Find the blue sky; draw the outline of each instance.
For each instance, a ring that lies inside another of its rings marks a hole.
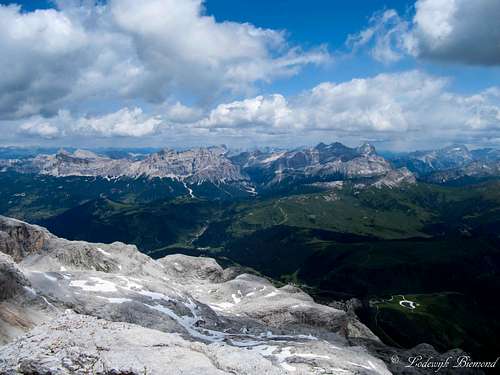
[[[249,22],[262,28],[283,29],[288,30],[292,41],[305,44],[316,44],[329,43],[333,48],[342,47],[348,34],[355,33],[365,26],[369,17],[375,12],[384,9],[393,8],[403,13],[413,6],[412,1],[396,0],[382,0],[360,1],[310,0],[306,2],[299,0],[278,0],[272,1],[258,0],[254,1],[248,0],[233,1],[229,0],[208,0],[205,5],[207,13],[213,16],[219,21]]]
[[[0,69],[12,73],[0,81],[0,89],[6,93],[0,100],[0,126],[10,129],[2,144],[99,145],[191,146],[223,142],[240,147],[260,145],[294,145],[338,140],[351,144],[370,139],[384,149],[421,148],[459,142],[475,147],[500,145],[500,27],[498,23],[500,4],[491,0],[444,0],[438,3],[427,0],[408,1],[384,0],[361,1],[293,0],[206,0],[113,0],[95,5],[90,1],[19,1],[1,1],[0,16],[2,27]]]
[[[327,44],[331,50],[345,50],[346,37],[364,28],[373,13],[386,9],[395,9],[401,14],[414,14],[414,1],[398,0],[343,1],[313,0],[277,0],[273,1],[257,0],[208,0],[205,5],[207,13],[222,21],[249,22],[259,27],[288,30],[290,41],[303,45],[312,45]],[[280,83],[276,88],[285,91],[292,91],[327,80],[341,81],[356,77],[365,77],[383,72],[418,68],[440,75],[453,76],[453,87],[461,92],[470,92],[487,87],[500,84],[500,68],[455,65],[457,64],[420,61],[409,59],[397,65],[390,66],[375,62],[364,54],[336,64],[326,69],[311,69],[295,79]]]

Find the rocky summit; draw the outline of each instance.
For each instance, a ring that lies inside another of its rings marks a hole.
[[[192,183],[200,183],[206,181],[214,183],[223,182],[244,181],[245,177],[241,174],[238,167],[234,165],[224,156],[226,149],[218,147],[210,147],[208,148],[199,148],[183,151],[163,150],[149,155],[141,160],[136,160],[132,158],[123,158],[115,159],[105,156],[101,156],[85,150],[77,150],[71,153],[61,149],[56,155],[39,155],[31,159],[20,161],[17,165],[18,171],[31,172],[61,177],[68,176],[97,176],[114,178],[119,177],[130,177],[135,178],[143,176],[151,178],[155,177],[176,179]]]
[[[394,355],[408,356],[414,353],[387,347],[366,327],[358,321],[348,304],[338,304],[335,308],[315,303],[311,297],[293,285],[277,286],[267,279],[230,268],[224,269],[211,258],[171,255],[155,260],[139,252],[135,246],[120,243],[102,244],[60,239],[41,227],[0,216],[0,345],[0,374],[298,374],[377,374],[406,373],[404,366],[387,360]],[[439,357],[432,347],[418,348]]]
[[[12,219],[0,217],[0,278],[2,285],[0,312],[0,373],[5,374],[27,373],[50,374],[250,374],[317,373],[337,371],[348,374],[390,374],[386,365],[361,346],[351,346],[350,339],[379,340],[353,316],[345,311],[317,304],[304,292],[290,285],[279,288],[266,279],[248,274],[239,274],[232,269],[222,269],[213,259],[173,255],[155,261],[131,246],[120,243],[102,244],[69,241],[55,237],[43,228]]]
[[[382,157],[376,154],[374,146],[365,143],[357,148],[350,148],[337,142],[329,145],[321,143],[315,147],[289,151],[280,151],[268,153],[257,152],[250,154],[245,158],[238,158],[239,162],[244,161],[242,169],[251,176],[260,175],[261,179],[269,185],[275,185],[287,180],[318,178],[325,179],[347,179],[381,177],[392,171],[390,163]]]

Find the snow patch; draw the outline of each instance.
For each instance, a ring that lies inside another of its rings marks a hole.
[[[33,295],[36,296],[37,294],[37,293],[33,288],[26,286],[22,287]]]
[[[264,296],[264,298],[268,298],[273,297],[277,295],[278,295],[278,293],[274,291]]]
[[[234,302],[234,304],[239,304],[237,303],[241,302],[242,293],[239,289],[237,293],[239,295],[237,296],[236,294],[232,294],[232,298]]]
[[[89,277],[89,280],[74,280],[70,282],[69,287],[75,287],[80,288],[86,291],[95,292],[105,292],[103,293],[117,292],[117,288],[115,283],[102,279],[98,277]]]
[[[108,252],[99,247],[98,246],[97,251],[98,251],[104,255],[106,256],[110,256],[112,255]]]
[[[48,273],[43,273],[44,277],[49,280],[53,282],[57,282],[57,278],[54,277],[47,274]]]
[[[98,296],[98,298],[107,300],[110,303],[115,304],[119,304],[127,302],[133,302],[133,300],[128,298],[107,297],[99,296]]]

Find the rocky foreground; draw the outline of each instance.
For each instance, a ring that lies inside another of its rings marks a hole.
[[[239,274],[236,269],[222,269],[213,259],[173,255],[154,260],[138,251],[136,247],[120,243],[97,244],[59,239],[43,228],[0,216],[0,346],[0,374],[282,374],[360,374],[421,373],[413,368],[405,368],[403,363],[390,363],[391,356],[407,357],[413,353],[386,347],[351,312],[315,303],[310,296],[290,284],[279,289],[266,279],[248,274]],[[438,355],[430,346],[413,349],[420,353]]]

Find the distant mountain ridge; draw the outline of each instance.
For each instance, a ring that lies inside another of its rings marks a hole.
[[[356,148],[351,148],[337,142],[329,145],[321,143],[314,147],[288,151],[257,151],[232,154],[224,146],[218,147],[196,148],[183,151],[176,151],[167,149],[138,157],[126,157],[114,158],[97,154],[91,151],[78,149],[72,152],[61,150],[52,155],[41,154],[31,158],[3,160],[0,166],[5,170],[9,169],[22,173],[32,173],[60,177],[75,176],[98,177],[111,179],[123,177],[134,178],[153,178],[170,179],[182,182],[192,197],[192,186],[207,183],[222,189],[227,184],[248,195],[253,195],[260,190],[272,189],[276,187],[320,181],[337,181],[353,179],[372,179],[374,183],[377,179],[412,174],[404,168],[398,172],[391,165],[389,161],[377,154],[373,146],[366,143]],[[397,178],[389,182],[387,186],[396,186],[401,179]]]
[[[405,167],[417,175],[417,177],[426,181],[437,183],[444,183],[468,177],[477,178],[482,178],[500,175],[500,150],[489,148],[484,149],[470,150],[464,145],[452,145],[441,149],[426,151],[418,151],[400,155],[397,155],[390,159],[393,164],[396,168]]]
[[[217,191],[230,196],[234,193],[251,196],[263,191],[321,182],[352,180],[356,183],[361,182],[367,186],[386,187],[395,187],[420,180],[435,183],[447,183],[466,178],[484,178],[500,175],[500,149],[485,149],[469,150],[465,145],[452,145],[441,149],[394,154],[385,158],[378,154],[373,145],[366,143],[352,148],[337,142],[330,144],[320,143],[314,147],[307,147],[290,150],[279,150],[267,148],[261,150],[232,152],[226,146],[199,147],[180,151],[165,149],[156,152],[135,154],[124,150],[103,154],[80,149],[70,152],[63,149],[54,154],[41,154],[31,157],[0,159],[0,171],[12,170],[22,173],[32,173],[60,177],[74,176],[99,177],[110,179],[123,178],[152,178],[169,179],[182,183],[188,195],[193,196],[193,186],[207,184]],[[224,187],[231,187],[229,193]]]
[[[252,179],[269,186],[280,184],[285,181],[305,179],[327,179],[340,180],[356,178],[368,178],[385,176],[393,170],[389,162],[381,156],[377,155],[374,147],[366,143],[357,148],[350,148],[337,142],[329,145],[321,143],[314,147],[296,150],[265,153],[259,151],[243,154],[234,159]]]
[[[114,159],[105,156],[101,156],[86,150],[77,150],[71,153],[61,149],[56,155],[40,155],[19,164],[18,170],[23,170],[60,177],[67,176],[95,176],[115,178],[120,177],[155,177],[185,180],[190,183],[200,183],[207,181],[214,183],[223,182],[243,181],[247,179],[240,172],[238,167],[234,165],[224,156],[225,150],[220,148],[212,147],[208,148],[200,148],[184,151],[163,150],[149,155],[139,161],[129,158],[122,158]]]

